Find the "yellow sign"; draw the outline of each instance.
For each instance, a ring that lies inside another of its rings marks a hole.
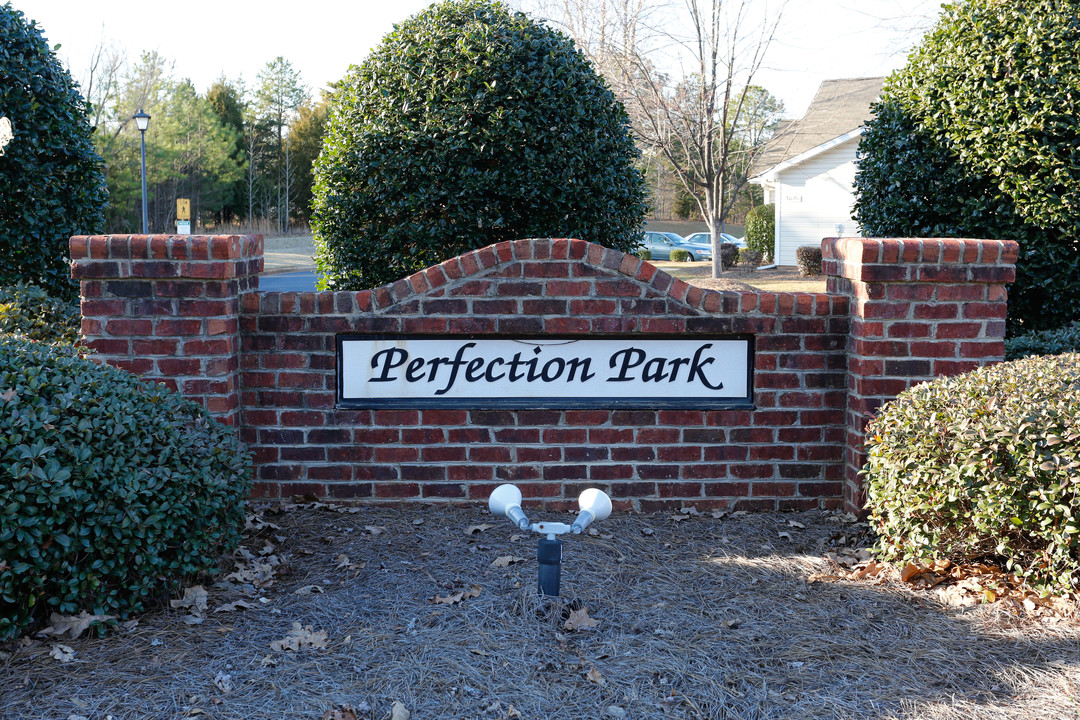
[[[177,207],[176,214],[177,220],[190,220],[190,200],[186,198],[177,198]]]

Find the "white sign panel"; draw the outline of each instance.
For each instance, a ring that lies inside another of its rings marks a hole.
[[[435,338],[428,336],[342,336],[338,338],[338,404],[343,407],[422,407],[447,406],[485,408],[504,407],[749,407],[752,401],[750,337],[655,339],[637,337],[599,338]]]

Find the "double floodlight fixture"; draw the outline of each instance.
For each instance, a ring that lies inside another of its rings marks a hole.
[[[507,517],[521,530],[531,530],[542,535],[539,541],[537,555],[539,565],[538,576],[538,592],[544,595],[555,596],[559,594],[562,543],[556,536],[568,533],[581,534],[592,522],[606,519],[611,514],[612,506],[609,496],[599,489],[589,488],[579,495],[579,514],[572,524],[549,522],[530,523],[521,507],[522,495],[519,489],[511,484],[503,484],[496,488],[489,497],[489,509],[493,514]]]

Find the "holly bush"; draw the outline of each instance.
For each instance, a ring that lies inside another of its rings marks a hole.
[[[889,77],[859,146],[855,214],[864,234],[879,236],[1000,238],[1017,240],[1021,247],[1016,282],[1009,291],[1009,333],[1058,327],[1080,316],[1080,172],[1080,93],[1067,91],[1080,85],[1080,0],[1036,0],[1007,4],[998,0],[959,0],[945,7],[939,23],[910,57],[907,65]]]
[[[13,138],[0,153],[0,285],[26,280],[49,288],[53,295],[70,299],[78,295],[78,287],[70,278],[67,243],[71,235],[101,232],[107,198],[102,158],[94,150],[88,118],[88,105],[34,23],[25,21],[24,14],[7,3],[0,6],[0,117],[6,117],[13,125]]]
[[[316,163],[312,223],[316,247],[315,258],[325,289],[358,289],[389,282],[473,249],[501,241],[531,237],[574,237],[631,252],[639,244],[645,209],[645,191],[627,114],[606,84],[566,36],[495,1],[450,0],[436,4],[397,26],[359,67],[354,66],[333,92],[322,152]]]
[[[1049,330],[1035,331],[1013,336],[1005,341],[1005,353],[1006,359],[1016,359],[1036,355],[1051,355],[1080,352],[1080,321],[1075,321],[1066,326]]]
[[[747,214],[745,228],[745,241],[749,249],[759,252],[766,262],[772,262],[775,242],[775,205],[770,203],[755,207]]]
[[[0,286],[0,334],[19,335],[31,340],[46,342],[76,343],[80,340],[81,318],[80,310],[77,302],[55,298],[38,286],[25,283],[18,283],[8,286]]]
[[[250,463],[233,430],[216,423],[201,407],[158,384],[147,383],[126,372],[85,360],[74,346],[42,343],[0,334],[0,641],[14,637],[51,613],[74,614],[81,610],[121,618],[141,610],[146,600],[175,589],[181,579],[213,568],[220,553],[236,547],[243,524],[243,502],[250,488]]]
[[[1080,588],[1080,497],[1075,480],[1080,473],[1080,353],[1016,360],[915,386],[884,406],[866,430],[867,464],[864,471],[871,525],[878,532],[878,550],[887,561],[928,563],[942,558],[957,563],[989,560],[999,563],[1044,593],[1070,592]]]

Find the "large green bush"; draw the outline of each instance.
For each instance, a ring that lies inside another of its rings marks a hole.
[[[356,289],[389,282],[472,249],[500,241],[530,237],[575,237],[631,252],[640,242],[646,194],[626,113],[604,82],[567,37],[498,3],[484,0],[449,0],[435,5],[397,26],[361,66],[353,68],[333,93],[327,133],[316,168],[313,214],[317,266],[330,289]]]
[[[8,117],[13,127],[13,138],[0,153],[0,285],[24,280],[45,286],[55,295],[66,298],[77,297],[78,287],[69,277],[68,240],[72,235],[102,231],[107,197],[102,161],[93,148],[87,104],[34,23],[25,21],[23,13],[7,3],[0,7],[0,117]]]
[[[53,611],[68,615],[82,610],[121,617],[141,610],[145,600],[171,589],[181,578],[212,568],[219,553],[236,546],[243,523],[243,501],[249,490],[250,464],[233,431],[217,423],[203,409],[162,386],[142,381],[131,374],[82,359],[74,346],[43,344],[0,334],[0,640],[13,637]]]
[[[1005,345],[1005,351],[1006,359],[1016,359],[1036,355],[1051,355],[1080,352],[1080,321],[1076,321],[1066,326],[1049,330],[1037,331],[1016,335],[1006,340]]]
[[[996,561],[1043,592],[1080,590],[1080,492],[1080,353],[1013,361],[916,386],[885,406],[867,428],[868,462],[864,471],[871,522],[879,536],[879,550],[886,560],[903,562],[947,559],[953,562]]]
[[[859,145],[855,215],[866,235],[887,236],[1005,238],[1020,242],[1020,258],[1009,300],[1009,332],[1057,327],[1080,316],[1080,115],[1080,4],[1079,0],[1035,0],[1010,4],[997,0],[959,0],[946,7],[939,23],[912,55],[906,67],[890,76]]]
[[[775,205],[770,203],[758,206],[753,209],[747,214],[745,229],[745,241],[749,249],[759,252],[766,262],[772,262],[775,243]]]
[[[22,283],[0,287],[0,334],[20,335],[30,340],[74,344],[80,340],[81,316],[77,302],[55,298],[38,286]]]

